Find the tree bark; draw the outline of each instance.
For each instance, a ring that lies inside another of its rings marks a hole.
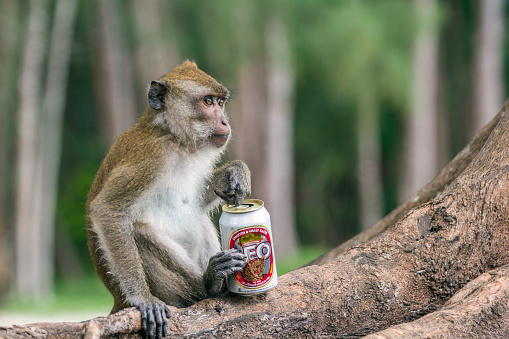
[[[324,336],[350,338],[369,335],[373,338],[443,337],[453,333],[455,337],[477,337],[504,338],[508,336],[509,258],[509,132],[508,102],[505,108],[492,122],[484,131],[492,130],[487,138],[477,135],[477,142],[471,143],[472,148],[484,144],[471,161],[466,161],[465,155],[460,155],[451,162],[465,169],[442,190],[441,194],[410,211],[380,234],[363,244],[352,247],[327,264],[304,267],[280,277],[279,285],[265,295],[242,297],[228,294],[218,298],[204,300],[186,309],[171,308],[172,316],[169,320],[169,333],[173,336],[210,337],[267,337]],[[87,322],[63,324],[37,324],[0,329],[0,335],[15,337],[30,331],[53,337],[64,337],[83,333],[90,338],[107,337],[115,333],[129,333],[134,335],[139,328],[139,313],[132,309],[109,317],[97,318]]]
[[[370,339],[395,338],[495,338],[509,338],[509,315],[507,302],[509,298],[509,265],[483,274],[467,285],[447,302],[442,309],[422,317],[415,321],[394,326],[366,337]]]

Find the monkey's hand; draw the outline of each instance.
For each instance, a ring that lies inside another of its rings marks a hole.
[[[217,253],[210,258],[209,263],[204,275],[204,281],[208,296],[216,296],[222,292],[225,279],[227,276],[236,272],[242,271],[247,262],[247,257],[239,250],[236,248],[234,249],[225,250]]]
[[[171,313],[167,305],[163,302],[158,300],[154,297],[155,300],[151,302],[140,302],[137,306],[141,313],[141,317],[142,331],[147,338],[155,338],[159,339],[166,336],[167,332],[167,318],[171,317]],[[155,334],[154,331],[154,323],[155,325]]]
[[[227,183],[227,189],[223,191],[215,189],[215,193],[229,204],[235,204],[235,206],[239,206],[243,203],[244,199],[250,196],[251,192],[251,175],[248,167],[243,161],[237,160],[229,163],[219,169],[222,173]]]

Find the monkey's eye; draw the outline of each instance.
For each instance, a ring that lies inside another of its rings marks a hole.
[[[204,104],[208,106],[211,106],[213,104],[213,100],[211,96],[206,96],[203,100]]]
[[[219,98],[218,101],[218,105],[221,107],[223,107],[225,103],[225,99],[223,98]]]

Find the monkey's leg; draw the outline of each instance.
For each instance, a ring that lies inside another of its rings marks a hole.
[[[204,298],[218,295],[222,290],[226,276],[242,270],[247,261],[245,255],[238,250],[234,249],[218,252],[211,256],[205,271],[189,258],[179,254],[179,244],[163,243],[160,239],[148,225],[137,223],[134,228],[135,238],[144,266],[151,268],[145,272],[147,280],[153,294],[166,303],[178,307],[186,307]]]
[[[145,277],[152,293],[167,304],[178,307],[186,307],[206,297],[201,271],[197,265],[186,255],[181,245],[170,239],[164,237],[158,236],[150,226],[143,223],[135,223],[133,229],[133,234],[145,271]]]

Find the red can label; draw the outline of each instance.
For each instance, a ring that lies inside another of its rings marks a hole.
[[[240,248],[247,257],[247,263],[242,272],[235,273],[234,278],[239,285],[247,289],[255,289],[262,288],[271,282],[274,272],[274,259],[272,246],[272,242],[269,231],[265,226],[258,225],[248,227],[239,229],[231,234],[228,244],[230,248]]]

